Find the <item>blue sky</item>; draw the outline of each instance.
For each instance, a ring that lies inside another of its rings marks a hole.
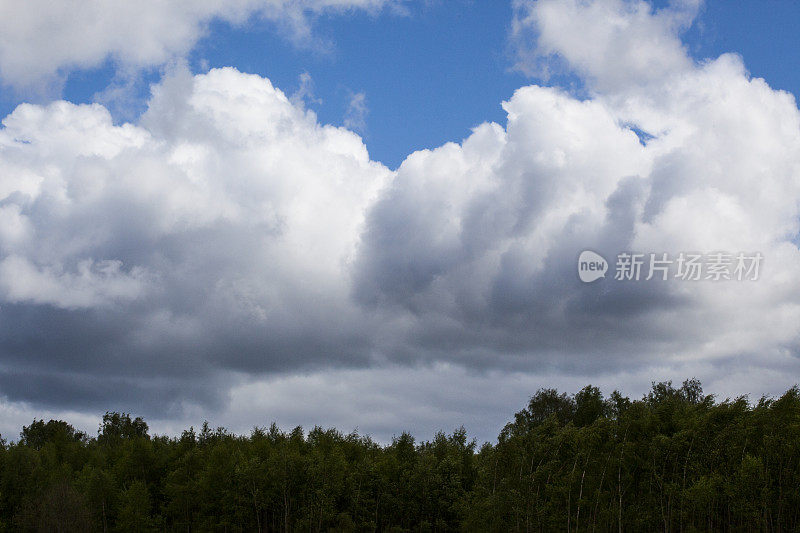
[[[567,75],[547,80],[531,79],[513,69],[513,56],[507,40],[513,11],[510,2],[457,0],[411,3],[405,16],[386,11],[376,14],[354,12],[346,16],[324,15],[315,22],[314,31],[320,44],[299,47],[272,23],[253,21],[240,27],[217,21],[190,54],[190,66],[195,73],[211,67],[234,66],[242,71],[267,77],[288,95],[299,89],[299,76],[305,72],[312,76],[315,100],[307,103],[323,123],[342,124],[352,95],[364,92],[368,111],[363,137],[372,157],[395,169],[410,152],[466,138],[473,127],[485,121],[506,122],[500,104],[518,88],[531,83],[572,86],[580,82]],[[709,0],[683,40],[696,60],[734,51],[742,55],[751,75],[765,78],[771,87],[800,94],[800,69],[785,66],[800,64],[800,53],[795,34],[800,15],[800,3],[790,0],[774,0],[766,3],[754,0]],[[66,100],[77,103],[90,102],[114,80],[115,66],[109,61],[103,68],[70,72],[62,94]],[[143,110],[149,93],[148,84],[159,81],[159,70],[149,70],[136,85],[137,102],[129,104],[124,113],[111,108],[119,122]],[[42,101],[39,96],[6,90],[0,99],[0,115],[4,116],[23,100]],[[668,4],[662,0],[656,6]]]

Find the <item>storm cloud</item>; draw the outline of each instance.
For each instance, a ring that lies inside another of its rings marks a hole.
[[[781,391],[797,376],[800,314],[798,223],[800,201],[800,114],[793,96],[749,75],[740,57],[730,54],[698,63],[687,54],[679,38],[698,8],[689,1],[657,12],[645,2],[516,1],[513,30],[520,66],[532,72],[557,63],[583,77],[588,95],[582,98],[556,87],[523,86],[505,103],[506,124],[482,123],[464,141],[410,154],[396,171],[370,159],[361,137],[345,128],[320,124],[316,116],[261,77],[226,68],[195,75],[175,67],[154,89],[147,111],[136,124],[115,125],[105,107],[57,102],[44,106],[24,104],[4,119],[0,137],[0,387],[8,410],[34,407],[80,411],[136,408],[169,426],[202,412],[240,423],[247,413],[314,421],[328,411],[333,422],[368,418],[361,428],[386,433],[390,425],[434,427],[442,418],[425,410],[429,404],[471,418],[488,437],[494,409],[470,407],[470,391],[505,389],[510,411],[537,384],[579,384],[582,379],[639,390],[642,381],[697,376],[717,383],[742,383],[749,374],[756,393]],[[646,281],[581,283],[576,273],[577,256],[588,248],[611,260],[619,253],[758,252],[765,258],[758,281]],[[372,420],[367,413],[395,410],[397,419]]]

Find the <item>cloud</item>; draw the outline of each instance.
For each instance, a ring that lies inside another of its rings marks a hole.
[[[392,424],[440,427],[458,411],[475,417],[478,434],[489,435],[537,386],[558,385],[573,390],[588,381],[637,393],[653,379],[701,377],[713,392],[778,393],[798,371],[799,324],[800,112],[793,97],[749,76],[738,56],[728,54],[698,63],[687,55],[679,39],[697,5],[686,3],[656,12],[645,3],[608,1],[516,3],[518,27],[535,28],[531,51],[557,57],[586,80],[591,98],[579,99],[557,88],[523,86],[504,104],[507,124],[482,123],[464,141],[410,154],[395,173],[370,159],[361,138],[350,130],[319,124],[315,115],[262,78],[227,68],[195,76],[177,67],[158,85],[139,124],[114,125],[105,107],[56,102],[46,106],[23,104],[3,120],[0,140],[0,389],[14,413],[39,405],[84,411],[136,406],[166,427],[205,414],[248,427],[247,412],[279,417],[282,423],[335,423],[348,429],[348,421],[385,436],[390,428],[371,413],[398,412]],[[576,272],[577,257],[588,248],[612,261],[618,252],[761,252],[765,258],[760,279],[752,282],[671,281],[581,283]],[[588,19],[594,48],[580,45]]]
[[[574,393],[590,382],[607,394],[618,388],[635,399],[648,391],[654,375],[678,383],[693,375],[709,376],[703,383],[705,392],[719,394],[719,399],[734,398],[746,390],[751,392],[751,401],[757,401],[762,395],[786,390],[793,384],[790,360],[769,369],[741,360],[733,372],[715,377],[716,366],[708,362],[689,361],[643,369],[568,375],[551,369],[534,373],[501,371],[475,372],[458,365],[439,363],[417,367],[390,365],[376,368],[330,369],[299,373],[273,375],[244,381],[231,386],[227,402],[216,409],[186,400],[180,412],[157,410],[146,415],[152,433],[178,435],[190,426],[199,428],[206,419],[212,427],[222,426],[234,432],[247,435],[254,426],[267,426],[274,421],[286,430],[300,425],[307,430],[315,426],[334,427],[344,432],[355,431],[387,444],[402,431],[411,431],[418,439],[431,439],[437,431],[451,431],[463,425],[479,443],[494,440],[513,413],[526,405],[531,394],[540,388],[558,386],[562,391]],[[18,401],[0,401],[0,434],[7,439],[16,439],[22,426],[37,418],[66,420],[91,435],[96,433],[102,412],[87,412],[56,406],[49,408]]]
[[[601,89],[606,90],[633,84],[639,86],[663,81],[666,77],[678,75],[690,68],[691,63],[678,34],[690,26],[701,6],[701,0],[678,0],[659,10],[644,0],[593,0],[586,2],[575,0],[514,0],[515,17],[512,26],[512,41],[519,54],[518,67],[530,74],[547,76],[552,68],[554,57],[563,60],[567,66]]]
[[[721,376],[715,374],[718,367],[707,361],[690,361],[638,369],[617,369],[598,372],[566,374],[558,370],[544,369],[537,372],[521,372],[498,370],[477,372],[459,365],[440,363],[418,367],[392,365],[366,369],[331,369],[298,374],[271,376],[235,385],[231,390],[229,403],[219,411],[211,412],[199,406],[190,406],[180,418],[155,417],[151,421],[154,430],[174,435],[190,425],[197,427],[207,418],[213,426],[224,426],[240,433],[248,433],[255,424],[263,426],[275,421],[284,429],[300,425],[307,429],[317,425],[368,434],[386,444],[406,429],[421,439],[430,439],[439,431],[451,431],[463,425],[478,442],[494,441],[502,428],[539,388],[557,386],[563,391],[573,394],[591,382],[606,394],[618,389],[636,399],[649,391],[655,373],[662,379],[680,383],[689,376],[700,375],[708,376],[703,383],[705,392],[717,394],[720,400],[737,397],[744,391],[750,391],[752,401],[757,401],[762,395],[785,391],[794,384],[791,373],[785,370],[794,367],[792,361],[782,361],[769,370],[741,359],[734,370]]]
[[[322,99],[315,97],[314,82],[311,76],[308,72],[304,72],[299,75],[298,80],[299,84],[297,90],[290,96],[290,100],[293,104],[301,106],[316,105],[322,104]]]
[[[2,391],[17,398],[53,403],[81,397],[105,401],[122,388],[155,402],[179,401],[187,394],[201,394],[211,402],[226,393],[199,380],[225,378],[226,373],[294,369],[317,364],[366,364],[370,344],[361,310],[348,301],[347,273],[366,211],[391,173],[370,159],[360,137],[342,128],[319,125],[313,113],[293,104],[267,80],[226,68],[194,77],[179,68],[159,85],[139,126],[114,126],[105,108],[59,102],[46,106],[21,105],[3,121],[0,139],[1,188],[0,213],[9,223],[0,234],[0,348],[5,366],[0,375]],[[94,386],[93,380],[104,380],[110,387]]]
[[[100,0],[68,0],[56,2],[45,0],[31,0],[24,2],[6,2],[0,5],[0,80],[17,88],[28,88],[52,84],[54,78],[71,70],[98,67],[110,59],[128,69],[158,66],[185,55],[206,32],[209,22],[217,20],[236,25],[243,24],[253,17],[275,23],[297,44],[310,43],[312,19],[322,14],[358,10],[376,11],[386,7],[402,7],[394,0],[206,0],[199,2],[189,0],[124,2],[108,2]]]
[[[90,307],[98,307],[118,299],[135,299],[140,296],[145,284],[142,271],[134,267],[129,273],[121,272],[122,262],[115,260],[107,260],[96,262],[90,258],[78,262],[75,267],[76,273],[62,273],[59,269],[46,267],[42,270],[31,264],[27,258],[11,255],[0,261],[0,290],[3,294],[4,300],[12,303],[25,302],[34,302],[40,304],[49,304],[68,309]]]
[[[386,331],[384,348],[401,360],[449,360],[480,368],[504,367],[536,371],[555,367],[577,373],[646,366],[665,361],[731,361],[743,355],[766,367],[790,354],[797,359],[800,294],[793,281],[800,276],[800,254],[797,245],[800,187],[800,115],[793,97],[749,76],[738,56],[728,54],[698,64],[687,56],[677,34],[691,18],[685,11],[654,11],[647,3],[604,0],[585,2],[543,2],[517,2],[518,26],[535,24],[538,39],[530,48],[560,58],[587,81],[592,97],[582,101],[559,89],[535,86],[520,88],[505,105],[507,125],[482,124],[462,143],[414,153],[403,162],[391,186],[370,211],[356,271],[354,296],[397,326]],[[735,284],[670,282],[581,284],[575,272],[577,258],[584,249],[596,250],[612,261],[622,251],[678,254],[682,251],[761,252],[765,257],[764,276],[757,282]]]
[[[366,95],[362,92],[352,94],[346,111],[343,123],[345,127],[353,131],[363,133],[366,129],[366,118],[369,111],[366,102]]]

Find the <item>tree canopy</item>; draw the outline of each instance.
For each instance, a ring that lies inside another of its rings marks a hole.
[[[94,438],[82,433],[63,420],[36,420],[22,429],[18,442],[8,444],[0,438],[0,531],[392,531],[706,531],[800,531],[800,392],[796,386],[778,398],[762,398],[753,405],[744,397],[719,401],[705,394],[698,380],[687,380],[681,387],[655,382],[647,395],[633,400],[615,392],[605,398],[597,387],[587,386],[572,396],[552,389],[540,389],[501,431],[496,442],[477,446],[462,427],[420,443],[404,432],[383,446],[364,436],[324,428],[282,430],[275,425],[254,428],[249,435],[235,435],[222,428],[190,428],[177,437],[151,435],[145,421],[125,413],[106,413]]]

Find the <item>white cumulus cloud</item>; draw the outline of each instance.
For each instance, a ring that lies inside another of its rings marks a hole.
[[[296,367],[333,358],[349,364],[369,358],[361,311],[349,299],[348,269],[354,257],[366,210],[391,174],[385,167],[370,160],[361,138],[344,128],[319,125],[314,114],[293,103],[266,79],[225,68],[196,76],[178,69],[159,85],[139,125],[114,126],[105,108],[59,102],[46,106],[22,105],[4,120],[0,136],[0,216],[9,223],[0,232],[0,286],[3,357],[28,369],[28,379],[55,379],[84,366],[87,358],[103,361],[88,373],[135,381],[130,368],[143,379],[183,374],[207,372]],[[45,353],[51,349],[63,350],[55,366]],[[105,329],[112,318],[120,324],[113,332]],[[10,387],[25,389],[19,376]],[[29,341],[11,346],[21,336]]]
[[[205,33],[209,22],[216,19],[233,24],[242,24],[252,17],[274,22],[288,31],[291,38],[299,42],[309,40],[311,19],[323,13],[333,13],[356,9],[375,11],[387,6],[399,7],[395,0],[172,0],[115,1],[95,0],[27,0],[23,2],[0,2],[0,81],[18,87],[38,85],[73,69],[98,67],[109,58],[129,68],[157,66],[186,54]]]
[[[767,367],[791,354],[797,359],[800,311],[800,252],[797,247],[800,188],[800,115],[793,95],[771,89],[763,79],[751,79],[738,56],[728,54],[698,64],[686,54],[678,36],[696,6],[684,4],[671,11],[654,11],[648,3],[608,0],[517,2],[519,28],[535,25],[533,51],[558,56],[586,80],[592,96],[584,101],[558,89],[534,86],[519,89],[505,105],[507,125],[483,124],[465,141],[410,155],[399,169],[391,187],[370,211],[354,289],[359,301],[387,313],[400,327],[385,333],[395,352],[410,359],[445,358],[481,366],[560,367],[577,371],[645,365],[660,361],[706,360],[735,361],[744,354]],[[674,259],[682,252],[763,253],[763,273],[757,282],[720,283],[680,281],[582,284],[575,273],[577,256],[586,248],[600,252],[613,263],[619,252],[667,253]]]

